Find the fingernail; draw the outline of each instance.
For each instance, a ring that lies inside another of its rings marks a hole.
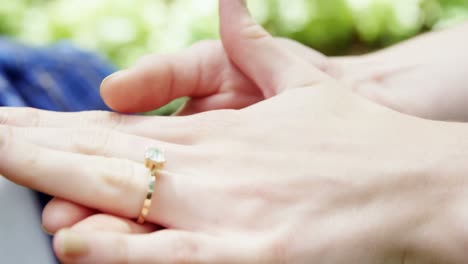
[[[78,234],[74,232],[66,229],[60,231],[57,235],[57,239],[59,240],[59,244],[61,247],[61,251],[64,256],[73,258],[80,257],[84,255],[88,252],[88,247],[86,241]]]
[[[111,74],[105,78],[103,80],[101,83],[101,88],[104,84],[104,83],[113,78],[114,78],[119,75],[124,71],[122,69],[121,71],[117,71]]]
[[[43,232],[50,236],[53,236],[55,234],[47,230],[47,228],[43,225],[41,225]]]

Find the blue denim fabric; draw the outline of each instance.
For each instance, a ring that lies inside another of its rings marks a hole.
[[[115,70],[114,66],[95,54],[78,49],[68,42],[62,42],[51,46],[38,48],[24,45],[6,38],[0,38],[0,106],[30,107],[48,110],[69,112],[74,111],[97,110],[109,110],[100,97],[99,88],[101,81]],[[46,202],[47,198],[41,196],[42,203]]]
[[[101,81],[115,70],[113,66],[102,58],[92,53],[83,51],[78,49],[68,42],[61,42],[51,46],[39,48],[27,46],[5,38],[0,38],[0,106],[25,106],[49,110],[62,111],[109,110],[99,96],[99,88]]]
[[[5,38],[0,38],[0,106],[30,107],[56,111],[109,110],[100,97],[99,88],[101,81],[115,70],[114,66],[95,54],[78,49],[68,42],[62,42],[51,46],[39,48],[27,46]],[[43,207],[50,198],[38,193],[38,202]]]

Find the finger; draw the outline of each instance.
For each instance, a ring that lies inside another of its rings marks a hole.
[[[103,212],[128,218],[136,218],[141,211],[150,181],[149,171],[143,164],[124,159],[111,158],[64,152],[41,147],[22,140],[7,132],[0,130],[0,174],[18,184]],[[205,152],[197,149],[189,148],[180,153],[166,149],[166,157],[168,161],[163,169],[158,172],[156,184],[149,215],[146,220],[153,223],[158,223],[163,226],[180,227],[194,226],[203,224],[201,219],[203,212],[197,212],[192,210],[193,197],[198,197],[204,193],[203,186],[200,182],[201,178],[193,179],[192,175],[197,172],[195,168],[204,162]]]
[[[163,141],[159,141],[146,138],[118,132],[109,129],[99,128],[90,129],[58,128],[41,128],[5,127],[0,126],[0,130],[5,130],[9,129],[14,135],[34,144],[43,147],[68,152],[97,156],[125,159],[137,162],[142,162],[143,158],[143,154],[148,147],[155,146],[161,149],[167,150],[173,153],[185,151],[187,147],[182,145],[168,143]]]
[[[0,124],[11,126],[24,127],[72,128],[78,128],[86,130],[99,127],[110,129],[124,133],[175,143],[184,144],[189,144],[199,136],[196,129],[197,125],[197,121],[195,118],[146,116],[128,116],[115,113],[99,111],[69,113],[48,111],[29,108],[0,107]],[[186,133],[186,129],[191,129],[193,133]]]
[[[72,230],[82,232],[91,232],[95,231],[106,232],[110,232],[126,234],[144,234],[151,233],[159,229],[161,229],[152,224],[146,223],[143,225],[138,224],[131,220],[110,215],[104,214],[95,214],[90,216],[75,223],[71,228]]]
[[[260,263],[255,261],[255,257],[256,253],[253,246],[246,243],[242,244],[232,240],[226,241],[211,236],[179,231],[167,230],[156,232],[150,235],[133,235],[104,232],[80,232],[72,230],[65,230],[59,232],[54,240],[54,250],[61,261],[68,263],[128,263],[143,264],[147,263],[158,264],[198,263],[203,264],[217,264],[221,263],[230,264]]]
[[[149,180],[148,171],[143,164],[127,160],[62,152],[41,147],[19,140],[10,133],[0,130],[0,174],[21,185],[92,208],[117,215],[135,219],[140,211],[147,191]],[[167,170],[177,169],[182,172],[188,171],[201,161],[194,157],[179,155],[175,152],[168,151],[166,155],[168,159],[166,166]],[[155,210],[148,218],[168,217],[167,211],[164,215],[157,215]],[[161,195],[166,195],[161,202],[170,200],[166,192],[161,191]],[[162,170],[158,178],[164,179]],[[161,183],[169,184],[174,183],[161,180]],[[170,208],[171,204],[166,205]]]
[[[153,55],[145,57],[132,70],[119,73],[120,82],[108,81],[118,75],[114,75],[103,83],[101,94],[110,107],[118,111],[127,112],[142,112],[158,108],[169,101],[162,103],[155,99],[161,96],[162,92],[168,89],[187,91],[183,94],[192,96],[192,100],[187,103],[179,115],[189,115],[219,109],[241,109],[256,103],[264,99],[263,95],[255,84],[234,66],[230,62],[226,55],[221,42],[217,41],[203,41],[195,45],[179,55]],[[325,72],[329,70],[330,66],[325,56],[297,42],[282,38],[278,38],[274,40],[295,54]],[[171,82],[172,87],[162,87],[161,78],[176,78],[176,81]],[[165,71],[161,71],[161,68],[172,66],[171,76],[164,75]],[[190,91],[207,91],[204,96],[190,95]],[[145,85],[137,85],[141,82],[134,83],[134,79],[145,80]],[[129,96],[139,97],[134,100],[129,100]],[[179,63],[180,57],[184,57],[184,63]],[[196,70],[189,69],[196,68]]]
[[[158,228],[151,224],[140,225],[131,220],[103,214],[96,214],[96,211],[80,205],[59,198],[55,198],[49,202],[43,212],[43,226],[49,234],[53,234],[62,229],[74,227],[72,229],[87,230],[109,231],[123,233],[147,233],[156,231]]]
[[[147,172],[143,165],[131,161],[107,158],[98,156],[91,156],[62,152],[40,147],[17,139],[9,135],[6,137],[4,132],[0,132],[0,137],[3,142],[0,146],[0,173],[8,179],[16,183],[48,194],[66,199],[95,209],[128,217],[136,217],[138,213],[138,208],[143,203]]]
[[[177,115],[190,115],[203,112],[221,109],[241,109],[252,105],[264,100],[264,96],[260,92],[260,90],[250,90],[242,92],[238,91],[239,86],[232,86],[232,88],[225,91],[221,90],[216,94],[208,97],[193,99],[187,102],[183,108],[178,111]],[[295,41],[284,38],[275,38],[275,41],[279,43],[282,47],[286,48],[294,53],[294,54],[303,58],[310,64],[318,68],[319,70],[331,75],[336,74],[336,70],[334,64],[330,63],[327,57],[320,53]]]
[[[256,82],[267,98],[275,95],[289,88],[303,87],[315,85],[325,80],[329,80],[328,76],[302,58],[278,44],[266,30],[256,23],[249,13],[244,0],[220,0],[221,30],[221,35],[223,44],[228,55],[240,69],[243,72]]]
[[[96,213],[96,211],[86,207],[58,198],[54,198],[47,204],[43,211],[42,216],[42,224],[44,229],[50,234],[54,234],[61,229],[70,227],[92,215]]]
[[[241,87],[245,90],[258,90],[254,84],[240,72],[231,66],[221,44],[215,41],[206,41],[197,44],[183,52],[171,55],[151,55],[143,58],[132,68],[112,75],[103,82],[101,88],[101,94],[107,105],[116,111],[130,113],[150,111],[158,108],[177,98],[187,96],[198,98],[209,96],[217,93],[227,86]]]

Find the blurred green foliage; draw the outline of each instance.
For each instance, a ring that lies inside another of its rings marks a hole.
[[[29,43],[38,44],[45,44],[65,39],[70,39],[82,47],[103,53],[119,66],[126,67],[143,54],[154,52],[169,52],[183,48],[198,40],[218,37],[217,0],[27,0],[0,0],[0,34],[12,36]],[[258,20],[276,35],[290,37],[330,55],[362,52],[386,46],[428,30],[444,28],[468,18],[468,0],[250,0],[249,4]]]

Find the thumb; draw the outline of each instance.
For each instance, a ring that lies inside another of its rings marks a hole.
[[[247,8],[245,0],[220,0],[220,20],[221,36],[224,47],[229,57],[241,71],[254,81],[260,88],[267,98],[275,95],[287,89],[315,85],[326,80],[331,80],[328,76],[302,58],[298,56],[289,50],[279,45],[267,31],[252,18]]]

